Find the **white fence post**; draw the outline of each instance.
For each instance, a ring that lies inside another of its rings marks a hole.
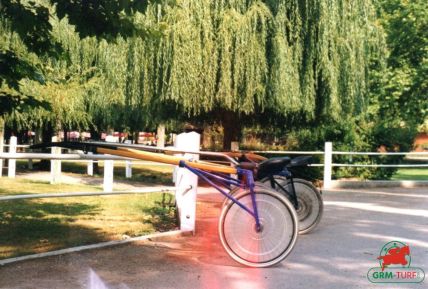
[[[132,176],[132,161],[127,160],[126,162],[125,160],[125,168],[126,178],[131,178]]]
[[[175,183],[176,191],[175,195],[180,221],[180,229],[183,231],[188,231],[195,232],[196,206],[196,201],[198,178],[195,174],[184,168],[176,168],[175,173]],[[176,136],[176,148],[179,149],[191,151],[199,151],[200,141],[200,134],[193,132],[188,133],[183,133]],[[191,154],[185,154],[181,156],[185,159],[199,159],[199,155]]]
[[[59,183],[61,178],[61,160],[51,160],[51,179],[50,183],[53,184]],[[61,148],[59,147],[52,147],[51,149],[51,153],[57,155],[61,154]],[[55,137],[52,137],[52,142],[58,142],[59,138],[57,136],[53,136]]]
[[[92,160],[88,160],[87,165],[87,175],[92,176],[93,176],[93,165],[94,161]],[[93,154],[92,152],[88,152],[88,155],[92,155]]]
[[[4,141],[2,137],[0,137],[0,154],[4,153],[3,152],[4,145]],[[2,177],[3,165],[3,159],[0,159],[0,177]]]
[[[231,143],[231,151],[234,152],[239,151],[239,142],[235,141],[234,141],[232,142]]]
[[[157,144],[156,142],[157,147],[164,148],[165,146],[165,125],[163,124],[159,124],[157,128],[157,135],[156,133]]]
[[[16,172],[16,160],[14,159],[9,159],[8,164],[8,177],[11,178],[15,178]],[[10,138],[9,149],[8,153],[16,153],[17,147],[17,137],[13,136]]]
[[[324,162],[324,170],[323,189],[327,189],[331,188],[332,184],[331,177],[332,179],[332,142],[327,142],[325,143]]]

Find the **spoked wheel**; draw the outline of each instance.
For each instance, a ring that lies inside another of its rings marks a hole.
[[[323,211],[323,202],[322,197],[318,189],[309,182],[305,180],[301,179],[294,178],[293,180],[297,198],[298,203],[298,207],[296,211],[298,216],[299,222],[299,233],[304,234],[308,233],[313,230],[317,226],[321,219]],[[283,192],[281,188],[278,187],[274,189],[284,194],[290,199],[291,198],[290,193],[292,189],[290,181],[284,177],[280,176],[274,176],[274,178],[280,185],[286,189],[286,192]],[[266,178],[261,181],[267,186],[271,185],[269,178]]]
[[[257,206],[261,228],[257,230],[255,218],[235,203],[229,202],[223,207],[219,222],[219,233],[222,244],[227,252],[233,259],[242,264],[253,267],[267,267],[278,263],[284,259],[291,251],[296,243],[298,232],[298,219],[294,207],[285,196],[273,190],[261,187],[255,188]],[[247,190],[242,190],[233,196],[244,205],[252,210],[252,204],[251,193]]]

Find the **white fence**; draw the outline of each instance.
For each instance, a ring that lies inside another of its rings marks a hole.
[[[324,163],[320,164],[312,164],[312,166],[324,166],[323,183],[323,188],[328,189],[332,187],[332,173],[333,167],[363,167],[382,168],[380,167],[389,168],[399,167],[421,168],[428,167],[428,163],[424,164],[355,164],[333,163],[333,155],[347,155],[354,156],[352,155],[380,156],[426,156],[428,160],[428,152],[355,152],[333,151],[333,142],[326,142],[324,151],[255,151],[256,153],[271,154],[282,154],[291,155],[295,154],[302,155],[323,155]]]
[[[51,160],[51,184],[60,181],[61,167],[61,161],[84,161],[88,163],[87,174],[93,175],[93,165],[94,161],[104,161],[104,169],[103,192],[91,192],[69,193],[18,195],[0,197],[0,201],[8,201],[20,199],[48,198],[59,197],[74,197],[104,195],[134,194],[139,193],[166,192],[175,192],[180,219],[180,231],[194,231],[195,225],[196,194],[198,178],[189,171],[183,170],[176,174],[175,187],[160,187],[130,191],[113,191],[114,162],[125,162],[126,178],[132,177],[132,162],[137,162],[129,158],[107,155],[85,154],[81,153],[61,154],[61,149],[57,148],[52,148],[51,153],[16,153],[18,147],[16,137],[12,137],[8,145],[5,146],[9,148],[8,153],[3,153],[4,144],[0,148],[0,174],[3,169],[3,160],[8,158],[8,178],[15,178],[16,174],[16,159],[28,159],[30,164],[32,159]],[[191,154],[183,154],[181,150],[191,148],[195,154],[198,152],[200,135],[195,132],[179,134],[176,139],[181,140],[177,147],[177,153],[184,158],[194,158],[195,156]],[[155,165],[157,163],[146,162],[142,162],[146,164]],[[20,146],[25,148],[29,146]]]
[[[0,177],[2,177],[3,159],[9,159],[8,172],[8,177],[14,178],[16,173],[16,159],[28,159],[30,168],[32,165],[32,159],[46,159],[51,160],[51,183],[57,182],[61,173],[61,161],[83,161],[87,163],[87,175],[93,175],[93,163],[97,161],[104,161],[104,176],[103,187],[105,192],[110,192],[113,190],[114,166],[117,162],[125,163],[125,174],[126,178],[132,178],[132,165],[137,163],[151,165],[156,165],[156,163],[145,162],[141,162],[126,158],[113,156],[86,154],[61,154],[59,150],[52,149],[52,154],[46,154],[16,153],[17,148],[29,148],[25,145],[17,145],[16,141],[16,137],[12,137],[8,145],[3,146],[9,148],[8,153],[4,153],[0,150]],[[389,168],[400,167],[421,168],[428,167],[428,163],[422,164],[360,164],[356,163],[352,164],[338,163],[333,163],[333,156],[336,155],[363,156],[361,155],[372,156],[423,156],[428,158],[428,152],[354,152],[334,151],[332,142],[326,142],[324,151],[255,151],[255,153],[271,154],[300,155],[322,155],[324,162],[319,164],[312,164],[312,166],[324,166],[323,185],[325,189],[331,188],[332,180],[332,172],[334,167],[356,167]],[[218,153],[204,152],[199,152],[196,146],[190,148],[188,143],[185,141],[183,146],[176,146],[175,150],[179,155],[195,158],[196,154],[219,155]],[[0,148],[2,149],[1,143]]]
[[[113,192],[114,166],[119,163],[125,164],[125,178],[132,178],[132,164],[141,164],[153,166],[159,165],[160,164],[149,162],[137,161],[127,158],[113,156],[99,155],[95,155],[91,153],[85,154],[74,153],[70,154],[61,154],[61,148],[52,148],[50,153],[17,153],[17,148],[28,148],[28,145],[16,145],[16,137],[12,137],[10,140],[10,145],[4,145],[4,147],[8,147],[8,153],[4,153],[0,151],[0,177],[2,176],[3,166],[3,159],[8,159],[9,161],[7,171],[8,178],[15,178],[16,174],[16,160],[21,159],[28,160],[28,167],[32,169],[34,159],[51,161],[50,181],[52,184],[60,182],[61,170],[61,163],[65,161],[80,162],[87,163],[87,175],[92,176],[94,171],[93,168],[95,162],[104,161],[103,177],[103,188],[104,192]]]

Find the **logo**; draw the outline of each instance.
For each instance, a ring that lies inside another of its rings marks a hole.
[[[385,244],[382,248],[377,258],[380,266],[369,269],[367,277],[370,282],[377,283],[420,283],[424,281],[425,275],[424,271],[418,267],[411,267],[411,260],[412,262],[410,247],[402,242],[396,241],[392,241]]]

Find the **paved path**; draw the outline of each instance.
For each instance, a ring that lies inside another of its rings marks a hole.
[[[198,220],[196,236],[177,237],[149,242],[141,242],[107,249],[103,249],[48,258],[13,264],[0,267],[0,288],[91,288],[95,289],[114,288],[237,288],[241,289],[260,288],[315,288],[319,289],[366,288],[387,288],[385,285],[371,284],[366,278],[367,270],[378,265],[376,258],[382,246],[388,241],[397,240],[410,244],[412,259],[412,266],[422,267],[428,273],[428,192],[426,188],[410,189],[383,189],[377,188],[372,190],[334,191],[324,192],[325,208],[324,216],[317,230],[308,235],[301,236],[294,250],[284,262],[272,268],[256,269],[243,267],[231,260],[223,250],[218,240],[216,223],[220,204],[216,195],[206,193],[199,196],[198,216],[204,216]],[[393,285],[388,288],[427,288],[428,279],[423,284]]]

